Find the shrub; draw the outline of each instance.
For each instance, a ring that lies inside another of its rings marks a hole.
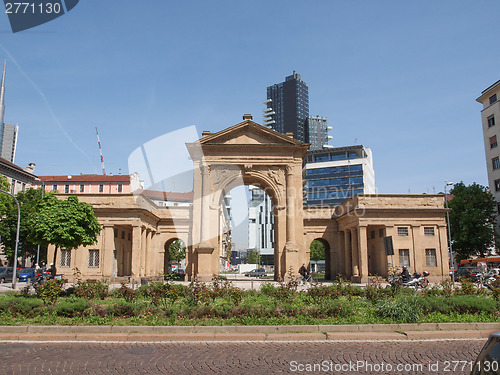
[[[121,301],[115,304],[111,305],[109,305],[106,309],[108,313],[109,314],[118,317],[131,317],[135,316],[135,305],[131,303],[123,301]]]
[[[422,313],[423,308],[422,299],[421,297],[414,295],[402,295],[392,300],[387,300],[379,302],[376,306],[376,311],[379,316],[385,318],[389,318],[397,322],[408,323],[413,323],[418,321]]]
[[[56,306],[55,311],[57,315],[61,316],[70,317],[81,316],[88,307],[88,302],[82,299],[72,300],[62,301]]]
[[[458,295],[473,295],[477,294],[477,290],[473,282],[468,278],[466,278],[461,280],[461,288],[456,291],[457,296]]]
[[[109,288],[108,284],[102,281],[98,280],[87,280],[79,283],[75,288],[75,292],[78,297],[84,298],[88,300],[95,299],[104,299],[108,294]]]
[[[124,284],[126,283],[121,283],[121,287],[113,292],[115,294],[120,297],[125,299],[126,302],[131,302],[129,303],[135,302],[138,296],[138,292],[129,287]]]
[[[495,312],[496,308],[496,303],[493,299],[489,298],[476,296],[472,295],[459,295],[446,300],[446,302],[450,305],[452,309],[461,314],[480,314],[481,312],[490,313]]]
[[[51,279],[41,284],[37,284],[36,290],[37,296],[43,300],[46,305],[48,303],[53,305],[61,294],[63,284],[62,280]]]

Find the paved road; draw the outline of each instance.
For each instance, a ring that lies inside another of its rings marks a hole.
[[[322,374],[469,374],[471,363],[483,346],[485,339],[452,340],[378,341],[334,341],[330,342],[298,341],[265,342],[261,341],[219,342],[129,342],[0,342],[0,374],[158,374],[286,374],[307,373]]]

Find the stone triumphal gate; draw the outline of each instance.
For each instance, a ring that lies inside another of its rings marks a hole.
[[[358,195],[335,207],[319,207],[303,206],[302,167],[308,145],[293,139],[292,134],[281,134],[253,122],[250,115],[245,115],[242,122],[216,133],[204,132],[202,139],[186,145],[193,163],[193,205],[159,207],[144,194],[79,194],[79,199],[92,204],[95,214],[103,227],[96,245],[77,249],[58,251],[56,262],[59,272],[69,279],[77,267],[83,278],[118,277],[137,280],[143,277],[159,276],[167,273],[169,244],[180,238],[186,245],[186,271],[188,281],[195,277],[205,282],[220,273],[220,259],[225,256],[221,215],[223,198],[234,187],[242,185],[254,185],[265,191],[272,201],[274,220],[274,257],[275,277],[286,278],[290,271],[295,276],[302,263],[309,264],[311,241],[318,240],[325,244],[326,279],[339,275],[355,281],[367,281],[369,275],[387,276],[393,266],[408,265],[410,271],[429,271],[434,281],[446,276],[449,271],[444,202],[442,195]],[[395,255],[388,255],[384,246],[384,238],[391,236]],[[53,247],[48,248],[48,259],[52,259]],[[59,194],[60,199],[65,199],[69,194]]]
[[[194,164],[194,191],[192,241],[190,273],[195,274],[201,279],[208,279],[219,270],[219,250],[220,243],[218,223],[219,212],[223,197],[233,188],[243,184],[257,186],[266,192],[273,203],[274,227],[275,274],[283,278],[290,267],[297,270],[302,262],[307,262],[303,236],[304,230],[302,215],[303,211],[302,164],[308,145],[293,139],[293,134],[283,135],[253,122],[251,115],[245,115],[243,122],[220,132],[214,134],[204,133],[202,139],[195,143],[187,145]]]

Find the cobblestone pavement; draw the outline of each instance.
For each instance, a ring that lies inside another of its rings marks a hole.
[[[214,342],[28,342],[0,342],[0,374],[6,375],[17,374],[217,374],[282,374],[305,373],[370,374],[469,374],[471,363],[476,357],[486,340],[482,339],[454,340],[375,341],[334,341],[330,342],[296,341],[266,342],[262,341]]]

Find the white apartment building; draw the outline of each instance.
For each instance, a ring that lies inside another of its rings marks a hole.
[[[481,112],[482,125],[484,142],[487,171],[490,191],[494,196],[497,202],[497,232],[500,232],[500,149],[498,146],[498,140],[500,140],[500,80],[484,90],[476,101],[482,104],[483,108]]]

